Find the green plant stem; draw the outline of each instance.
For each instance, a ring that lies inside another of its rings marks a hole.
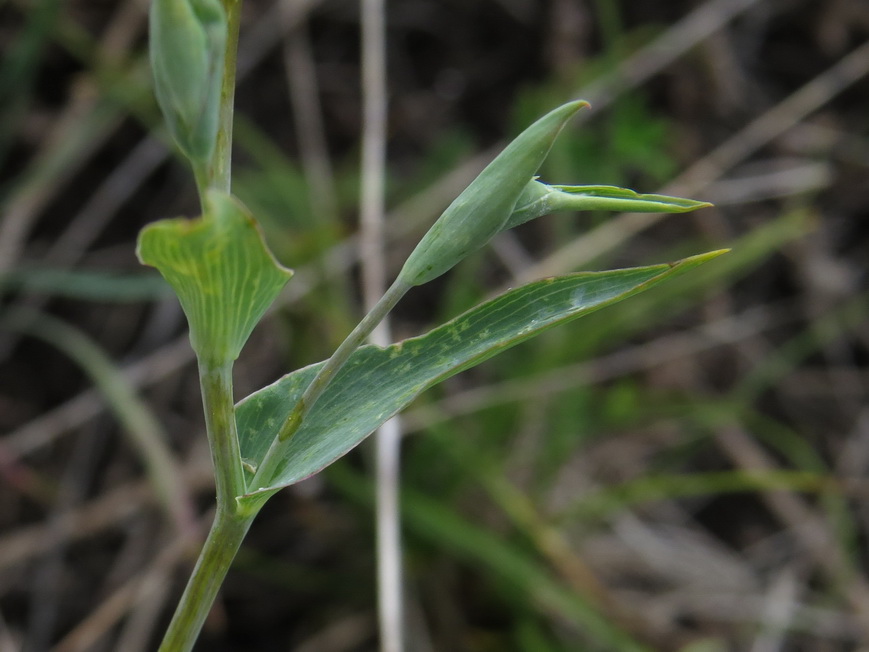
[[[253,489],[270,484],[272,476],[284,455],[288,442],[298,429],[313,406],[355,350],[361,346],[374,329],[392,309],[410,288],[409,284],[396,280],[375,305],[357,325],[321,368],[306,389],[270,446],[249,486]]]
[[[371,333],[411,287],[402,281],[396,280],[341,344],[318,372],[293,409],[277,436],[280,441],[286,441],[295,433],[307,414],[354,351],[362,345]]]
[[[220,117],[216,144],[208,172],[208,183],[210,188],[217,188],[229,194],[231,188],[231,155],[233,135],[234,100],[236,81],[237,55],[241,17],[242,0],[223,0],[223,5],[227,16],[228,26],[221,94]]]
[[[159,652],[188,652],[192,649],[230,566],[257,512],[248,513],[244,516],[227,512],[219,506],[212,527],[201,551],[196,565],[159,649]]]
[[[218,509],[224,510],[230,514],[236,514],[238,507],[236,497],[245,493],[244,475],[238,439],[233,400],[231,362],[213,367],[200,361],[199,370],[207,433],[214,467]]]

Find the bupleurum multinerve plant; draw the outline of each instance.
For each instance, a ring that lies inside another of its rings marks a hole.
[[[161,220],[141,230],[137,252],[142,263],[156,267],[178,296],[189,323],[191,343],[198,361],[207,433],[214,465],[217,507],[214,522],[160,649],[175,652],[191,649],[234,556],[259,510],[274,493],[315,473],[342,456],[429,387],[547,329],[613,303],[699,265],[723,252],[716,251],[665,264],[600,272],[584,272],[532,282],[486,302],[427,333],[384,348],[362,343],[406,292],[443,274],[502,231],[555,211],[605,210],[679,213],[703,207],[706,203],[606,186],[552,186],[539,181],[535,176],[561,129],[587,103],[573,100],[543,116],[513,140],[447,208],[406,260],[395,281],[327,361],[296,370],[234,405],[231,369],[252,330],[292,276],[268,251],[252,214],[230,193],[230,156],[240,0],[153,0],[150,15],[150,51],[157,98],[173,140],[192,166],[203,208],[200,217]]]

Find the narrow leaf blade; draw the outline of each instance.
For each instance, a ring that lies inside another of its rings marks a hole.
[[[508,292],[471,310],[422,336],[406,340],[385,348],[369,346],[358,349],[321,397],[291,440],[288,454],[266,486],[248,488],[251,495],[293,484],[315,473],[348,452],[390,417],[405,407],[423,391],[439,382],[551,327],[574,319],[651,287],[659,282],[697,266],[723,253],[716,251],[668,264],[603,272],[587,272],[538,281]],[[243,457],[256,467],[297,400],[322,364],[318,363],[292,373],[246,398],[237,407],[237,423]]]
[[[544,160],[562,128],[577,111],[589,105],[586,101],[578,100],[560,106],[539,119],[512,141],[449,206],[423,238],[408,258],[399,275],[400,280],[410,285],[421,285],[444,273],[472,252],[482,247],[503,228],[521,194]]]

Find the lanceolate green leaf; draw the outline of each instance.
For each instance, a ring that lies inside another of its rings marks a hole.
[[[651,194],[641,194],[629,189],[613,186],[588,185],[576,186],[548,185],[534,179],[526,185],[503,229],[507,230],[538,217],[552,213],[566,211],[590,211],[599,210],[656,213],[683,213],[710,206],[708,202],[699,201],[670,196]]]
[[[695,267],[723,253],[716,251],[669,264],[602,272],[587,272],[535,282],[504,294],[423,335],[384,348],[369,346],[358,349],[328,387],[289,442],[288,453],[271,478],[255,487],[248,487],[250,495],[295,483],[311,475],[345,454],[391,416],[406,406],[425,389],[555,325],[574,319],[646,289],[667,278]],[[300,395],[323,363],[318,363],[292,373],[246,398],[238,405],[236,414],[242,455],[248,464],[248,480]]]
[[[293,273],[278,264],[266,247],[259,230],[251,215],[239,202],[223,192],[212,190],[206,196],[204,217],[192,220],[184,218],[162,220],[146,227],[140,234],[137,252],[142,263],[156,267],[173,288],[178,296],[189,322],[191,343],[200,361],[213,366],[219,366],[236,359],[251,332]]]

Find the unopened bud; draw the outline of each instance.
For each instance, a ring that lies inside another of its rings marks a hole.
[[[213,152],[217,138],[222,80],[228,27],[226,14],[220,0],[153,0],[150,12],[150,57],[155,86],[155,93],[170,132],[180,149],[194,163],[207,161]]]

